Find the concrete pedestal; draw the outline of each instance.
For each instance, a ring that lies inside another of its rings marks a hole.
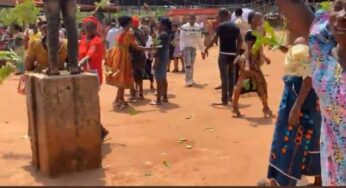
[[[100,117],[100,111],[98,91],[99,89],[97,76],[85,73],[80,75],[70,75],[66,73],[59,76],[47,76],[43,74],[27,74],[26,90],[29,130],[32,152],[33,165],[41,172],[50,176],[56,176],[62,173],[93,169],[101,167],[101,158]]]

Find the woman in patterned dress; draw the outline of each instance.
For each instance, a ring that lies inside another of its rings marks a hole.
[[[113,104],[113,110],[121,110],[127,107],[128,103],[126,102],[124,97],[125,93],[125,89],[132,89],[134,82],[131,60],[129,49],[132,47],[139,51],[151,50],[154,48],[148,48],[139,46],[135,39],[133,32],[131,29],[132,23],[132,18],[129,16],[123,16],[119,18],[119,24],[123,29],[119,36],[114,40],[117,40],[116,45],[109,54],[111,55],[105,59],[107,59],[106,64],[107,68],[106,79],[107,84],[118,87],[117,95]]]
[[[321,181],[320,176],[321,172],[320,167],[320,142],[321,114],[319,110],[318,99],[312,88],[311,77],[309,77],[311,71],[309,62],[310,62],[309,48],[305,39],[299,36],[294,42],[294,46],[287,52],[285,60],[285,75],[283,78],[285,84],[275,128],[272,144],[267,179],[262,180],[258,185],[285,186],[295,186],[303,175],[316,177],[314,185],[321,185]]]
[[[277,0],[279,8],[285,16],[292,31],[302,36],[309,37],[309,42],[311,58],[312,74],[312,84],[315,91],[319,98],[322,117],[321,140],[321,159],[322,183],[326,186],[346,186],[346,0],[335,0],[329,11],[320,10],[314,15],[310,10],[303,0]]]
[[[260,48],[257,53],[252,53],[252,48],[256,41],[257,37],[253,35],[253,31],[258,31],[262,29],[263,23],[263,15],[258,12],[251,12],[248,17],[248,21],[251,26],[251,30],[248,31],[245,37],[245,39],[247,46],[247,51],[235,62],[238,62],[240,68],[239,77],[235,89],[233,99],[233,112],[235,117],[243,117],[239,109],[238,104],[241,93],[243,87],[243,83],[245,79],[250,79],[256,86],[256,91],[262,103],[263,107],[262,112],[263,110],[264,117],[268,117],[271,118],[275,117],[270,108],[268,104],[268,94],[267,83],[265,79],[264,75],[261,69],[261,65],[265,62],[270,65],[270,60],[265,56],[263,52],[263,48]]]

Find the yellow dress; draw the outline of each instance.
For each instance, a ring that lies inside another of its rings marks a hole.
[[[48,64],[49,60],[48,55],[48,51],[44,48],[42,44],[42,40],[38,39],[33,39],[29,44],[28,51],[27,49],[26,59],[25,64],[26,62],[25,68],[26,66],[27,71],[41,71],[44,69],[48,68]],[[65,39],[61,44],[58,51],[58,55],[59,69],[63,69],[64,68],[64,64],[66,60],[67,56],[67,42]]]

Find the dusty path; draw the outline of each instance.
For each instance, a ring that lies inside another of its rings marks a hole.
[[[243,119],[233,119],[229,108],[217,108],[210,106],[214,102],[219,102],[220,92],[213,89],[220,83],[216,61],[217,57],[216,48],[206,61],[198,60],[196,67],[196,82],[200,85],[196,88],[184,88],[184,74],[169,74],[169,90],[171,104],[165,105],[160,109],[149,105],[149,100],[134,105],[134,111],[123,113],[116,113],[112,111],[111,103],[115,95],[115,89],[109,86],[104,85],[100,94],[102,113],[102,122],[110,131],[110,139],[103,145],[103,169],[79,173],[65,175],[55,179],[49,179],[37,173],[30,165],[31,153],[28,140],[24,136],[27,130],[27,124],[25,98],[16,93],[17,77],[12,77],[0,86],[0,170],[0,185],[255,185],[258,179],[265,176],[275,120],[264,119],[261,111],[262,107],[257,95],[241,98],[241,111],[247,116]],[[270,97],[270,104],[275,112],[277,111],[282,91],[282,64],[283,54],[269,52],[272,62],[272,66],[263,66],[268,82]],[[179,138],[187,138],[187,142],[183,144],[179,143]],[[146,98],[153,99],[154,95],[148,91]],[[162,164],[165,160],[168,164],[169,168]],[[191,145],[192,149],[187,149],[185,145]],[[145,83],[147,89],[149,84]]]

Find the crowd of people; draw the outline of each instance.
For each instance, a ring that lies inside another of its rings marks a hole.
[[[150,80],[150,90],[156,91],[156,99],[150,104],[158,106],[169,102],[167,72],[171,72],[171,62],[173,62],[173,73],[185,72],[185,87],[192,87],[196,84],[194,78],[196,56],[198,51],[204,59],[208,58],[210,48],[216,44],[220,45],[218,62],[221,84],[221,102],[214,105],[232,105],[234,117],[243,117],[238,106],[241,93],[256,92],[263,105],[264,118],[277,118],[273,139],[269,162],[267,178],[258,183],[261,185],[278,186],[296,185],[302,175],[315,176],[314,185],[346,185],[346,150],[345,143],[346,121],[345,117],[346,107],[346,60],[346,0],[336,0],[329,11],[316,11],[308,7],[303,1],[278,0],[278,5],[288,23],[288,35],[294,40],[288,40],[287,46],[280,46],[281,53],[286,53],[284,82],[285,86],[277,117],[273,114],[269,105],[267,83],[261,68],[264,64],[271,64],[271,60],[265,55],[263,47],[253,50],[259,34],[265,35],[263,14],[255,11],[249,14],[247,20],[243,19],[241,7],[235,11],[236,19],[231,21],[231,12],[226,9],[220,9],[216,20],[208,19],[204,24],[196,23],[196,16],[192,15],[180,22],[174,22],[166,16],[158,19],[123,16],[112,20],[106,28],[102,22],[94,16],[84,18],[80,28],[79,45],[79,66],[85,71],[96,73],[101,85],[104,78],[106,84],[117,87],[117,91],[113,104],[114,111],[127,109],[129,103],[144,99],[143,80]],[[6,33],[2,27],[3,41],[7,36],[13,39],[8,47],[25,56],[24,65],[25,71],[43,72],[48,68],[49,54],[47,48],[47,21],[41,16],[37,23],[30,26],[25,30],[14,23]],[[68,59],[68,46],[64,29],[60,28],[58,55],[59,70],[68,68],[65,63]],[[247,91],[244,87],[244,82],[249,82],[252,87]],[[125,100],[125,90],[130,90],[130,98]],[[109,133],[103,127],[102,137]],[[24,68],[18,68],[17,73],[24,73]]]

